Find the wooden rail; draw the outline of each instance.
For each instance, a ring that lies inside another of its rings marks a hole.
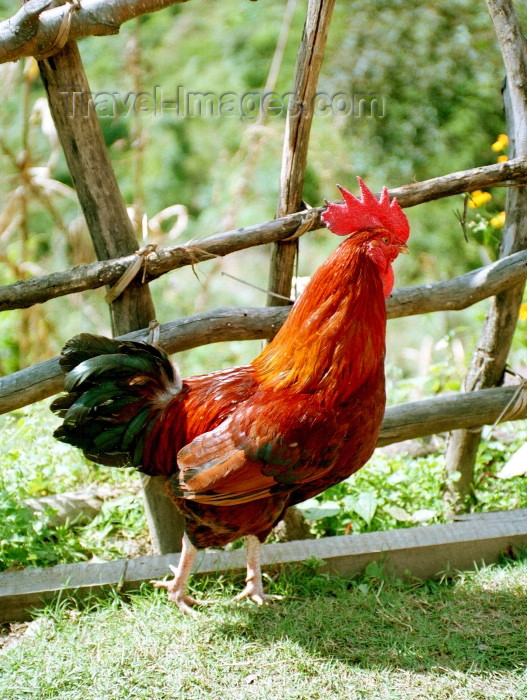
[[[17,60],[24,56],[51,56],[61,49],[59,38],[63,31],[65,16],[69,23],[67,38],[74,41],[87,36],[119,34],[121,24],[138,16],[163,9],[175,4],[180,4],[188,0],[114,0],[110,3],[106,0],[84,0],[72,13],[67,4],[49,9],[53,4],[53,0],[28,0],[13,17],[0,23],[0,63]]]
[[[521,251],[488,266],[474,270],[459,277],[438,283],[398,289],[387,299],[387,317],[393,318],[444,310],[460,310],[523,281],[527,276],[527,251]],[[209,343],[232,340],[262,339],[272,337],[285,320],[290,307],[249,308],[221,307],[213,310],[161,325],[160,344],[169,354]],[[0,378],[0,413],[4,413],[47,397],[61,390],[63,377],[57,357]],[[147,331],[143,329],[120,337],[147,340]]]
[[[252,247],[277,242],[294,234],[307,220],[311,215],[304,211],[295,213],[262,223],[213,235],[183,245],[161,248],[147,256],[138,275],[150,281],[181,267],[191,265]],[[24,308],[55,298],[73,293],[86,291],[115,283],[135,260],[134,254],[123,257],[82,265],[70,270],[58,272],[0,287],[0,311]],[[410,207],[440,198],[478,189],[512,182],[519,183],[527,182],[527,157],[498,164],[461,171],[420,182],[389,189],[390,195],[397,198],[402,207]],[[315,230],[323,227],[319,216],[325,207],[319,207],[314,210],[317,216],[310,220],[308,230]]]

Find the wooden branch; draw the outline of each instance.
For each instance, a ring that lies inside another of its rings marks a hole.
[[[527,251],[521,251],[487,266],[474,270],[459,277],[436,283],[396,289],[386,301],[388,319],[437,311],[458,310],[466,308],[484,299],[497,294],[527,279]]]
[[[527,509],[473,514],[470,519],[450,524],[422,526],[394,530],[263,545],[261,552],[263,568],[272,570],[284,565],[314,559],[324,562],[322,570],[331,574],[349,577],[362,573],[369,562],[378,561],[397,576],[425,579],[444,575],[445,571],[465,570],[496,562],[510,546],[523,547],[527,544]],[[29,568],[19,571],[0,573],[0,623],[28,620],[32,618],[32,610],[52,601],[60,595],[74,595],[83,599],[110,589],[125,590],[137,590],[143,582],[164,577],[169,573],[169,566],[177,565],[180,555],[163,555],[105,562],[68,564],[45,568]],[[231,551],[200,551],[193,574],[212,576],[228,571],[243,571],[245,567],[245,552],[239,549]]]
[[[524,155],[501,163],[478,167],[441,176],[417,183],[413,183],[389,190],[390,197],[396,197],[401,206],[406,208],[445,197],[500,185],[508,181],[508,183],[523,184],[527,183],[527,159]]]
[[[487,424],[493,424],[508,406],[508,410],[501,420],[515,420],[527,417],[527,403],[523,394],[509,406],[518,389],[516,385],[471,392],[447,395],[387,408],[377,446],[452,430],[456,428],[471,428]],[[219,308],[213,314],[200,315],[161,326],[160,344],[172,352],[196,347],[197,329],[201,334],[200,342],[212,333],[217,341],[243,337],[244,339],[267,337],[285,318],[288,308],[277,307],[261,309],[259,314],[254,314],[254,309],[244,309],[237,317],[233,317],[231,308]],[[61,390],[63,375],[58,363],[58,358],[54,358],[31,368],[0,379],[1,413],[30,402],[19,399],[22,392],[42,390],[45,382],[47,392],[33,401]],[[125,335],[124,339],[146,340],[146,333],[136,332]],[[36,377],[40,377],[40,385],[35,384]],[[13,381],[19,375],[18,387]],[[227,326],[227,317],[231,325]]]
[[[150,281],[177,268],[193,264],[219,256],[224,256],[254,246],[267,244],[291,236],[310,216],[303,211],[270,221],[214,235],[188,244],[161,249],[146,259],[146,280]],[[41,277],[18,282],[0,287],[0,311],[26,307],[68,294],[90,290],[115,283],[134,260],[134,255],[121,258],[79,266],[68,271],[52,273]],[[505,181],[518,182],[527,182],[527,158],[519,158],[512,161],[458,172],[425,181],[391,189],[390,196],[396,196],[402,207],[409,207],[439,198],[496,185]],[[311,225],[311,230],[322,228],[320,216],[325,207],[315,209],[317,216]]]
[[[288,110],[284,140],[277,218],[299,211],[301,205],[313,112],[311,108],[315,95],[335,0],[309,0],[305,24],[296,64],[292,92],[294,103],[293,110]],[[279,242],[273,246],[268,287],[270,292],[286,297],[290,297],[295,257],[298,249],[298,240]],[[289,303],[269,294],[267,301],[267,306],[284,305]]]
[[[457,428],[464,428],[468,429],[493,424],[508,406],[518,390],[516,385],[455,394],[387,407],[378,442],[378,447],[406,440],[450,431]],[[527,403],[524,390],[522,395],[506,413],[501,421],[524,419],[527,415]]]
[[[500,46],[506,70],[505,111],[509,136],[509,152],[511,156],[527,157],[527,47],[520,24],[511,0],[486,0]],[[466,391],[472,391],[496,385],[502,377],[516,326],[525,284],[523,280],[494,297],[470,364],[465,383]],[[446,456],[447,474],[455,473],[462,475],[456,480],[449,479],[445,498],[454,510],[464,509],[467,497],[473,488],[474,472],[480,437],[478,431],[455,430],[451,435],[447,447]],[[505,256],[527,248],[527,201],[524,188],[512,187],[507,192],[505,211],[506,219],[500,254]]]
[[[457,278],[435,284],[396,289],[387,300],[387,317],[392,318],[443,310],[460,310],[516,284],[527,277],[527,251],[522,251],[483,268],[478,269]],[[211,311],[161,325],[160,344],[170,353],[176,352],[211,343],[232,340],[260,339],[273,337],[289,313],[289,307],[249,308],[221,307]],[[0,414],[45,398],[61,390],[62,376],[58,363],[58,357],[7,376],[0,378]],[[147,339],[147,331],[143,329],[122,337],[136,339]]]
[[[304,212],[272,221],[211,236],[196,242],[160,249],[145,258],[146,270],[146,280],[150,281],[172,270],[258,245],[263,245],[291,235],[306,216]],[[69,271],[55,273],[31,280],[0,287],[0,311],[17,308],[22,308],[54,298],[72,293],[100,287],[106,284],[114,284],[134,261],[136,256],[129,255],[122,258],[79,266]],[[316,221],[313,228],[321,228],[321,222]],[[138,274],[142,277],[142,269]]]
[[[59,51],[61,47],[56,45],[56,39],[59,34],[65,13],[70,11],[66,5],[46,10],[54,0],[30,0],[11,18],[0,23],[0,63],[17,60],[25,56],[47,57]],[[71,13],[71,21],[68,38],[74,40],[87,36],[118,34],[121,24],[135,17],[160,10],[175,4],[180,4],[188,0],[109,0],[82,0],[81,7]]]
[[[204,344],[223,341],[267,338],[275,332],[283,322],[289,312],[288,308],[279,309],[267,308],[260,309],[220,307],[211,311],[160,325],[160,336],[159,343],[167,352],[172,353],[190,349]],[[59,358],[56,357],[0,378],[0,414],[4,413],[45,398],[61,391],[64,377],[59,365]],[[148,331],[144,329],[119,336],[126,339],[147,341]]]
[[[436,283],[396,289],[386,301],[388,318],[393,318],[443,310],[460,310],[498,293],[527,278],[527,252],[521,251],[489,265],[472,271],[456,278]],[[51,299],[51,292],[54,297],[90,288],[94,282],[99,286],[105,283],[114,281],[126,268],[126,263],[134,260],[133,255],[115,261],[101,262],[78,267],[67,273],[57,273],[44,277],[17,283],[0,288],[0,310],[22,308]],[[187,264],[191,256],[186,247],[161,250],[161,260],[151,259],[146,261],[147,279],[154,279],[153,271],[178,261],[178,265]]]

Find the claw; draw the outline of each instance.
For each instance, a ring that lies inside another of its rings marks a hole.
[[[192,608],[199,603],[196,600],[186,594],[182,594],[180,590],[172,586],[173,581],[165,581],[153,580],[149,582],[156,588],[166,589],[168,594],[167,596],[169,601],[177,605],[178,609],[184,614],[189,615],[196,618],[198,615],[197,611]]]
[[[151,585],[157,588],[167,590],[168,600],[177,605],[178,609],[184,614],[197,617],[197,611],[193,609],[196,606],[210,604],[214,601],[200,601],[193,598],[187,594],[187,585],[194,559],[196,554],[196,550],[191,543],[186,534],[183,536],[182,549],[178,568],[168,565],[175,578],[168,581],[154,580],[150,581]]]
[[[267,594],[263,592],[263,589],[249,582],[243,591],[235,596],[234,600],[240,600],[244,598],[248,598],[258,605],[260,607],[269,602],[275,600],[284,600],[285,596]]]

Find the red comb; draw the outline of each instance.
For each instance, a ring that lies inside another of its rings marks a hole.
[[[361,199],[357,198],[343,187],[337,185],[344,199],[344,204],[326,202],[327,207],[321,216],[322,220],[332,232],[338,235],[347,235],[359,231],[380,228],[387,229],[402,245],[407,241],[409,234],[409,224],[406,216],[395,198],[390,201],[387,189],[384,186],[379,201],[364,183],[361,178],[357,176],[361,193]]]

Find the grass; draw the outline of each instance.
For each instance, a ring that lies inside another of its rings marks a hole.
[[[527,697],[527,598],[524,593],[527,582],[527,560],[485,568],[440,582],[406,584],[385,576],[377,566],[370,567],[364,576],[352,581],[320,575],[315,562],[284,570],[269,586],[269,591],[297,597],[259,609],[248,602],[234,604],[229,601],[240,581],[225,576],[216,581],[194,581],[195,592],[219,599],[218,605],[204,608],[198,619],[182,617],[161,592],[146,587],[126,599],[115,594],[82,607],[65,600],[43,611],[37,633],[23,637],[0,654],[0,696],[7,700],[56,698],[102,700],[126,698],[150,700],[177,698],[192,700],[215,698],[274,700],[278,698],[306,700],[328,698],[392,700],[513,700]]]

